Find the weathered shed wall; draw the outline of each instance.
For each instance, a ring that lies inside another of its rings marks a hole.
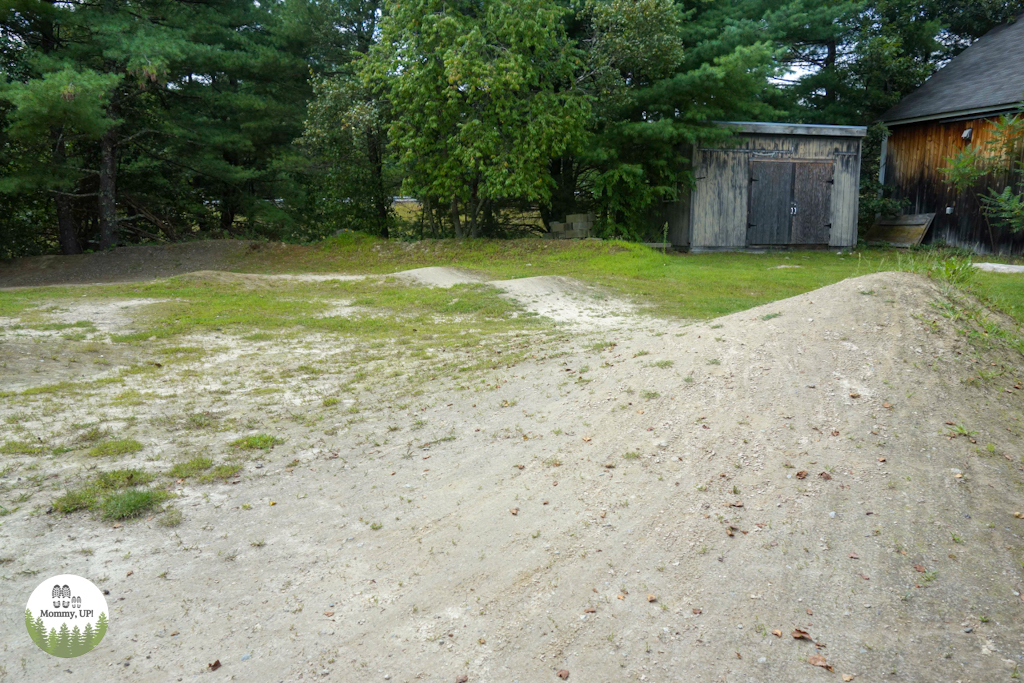
[[[993,119],[982,118],[951,122],[931,121],[894,126],[887,141],[883,180],[885,185],[894,187],[893,197],[908,199],[907,214],[936,213],[926,241],[942,240],[950,244],[979,251],[992,251],[989,227],[975,197],[987,194],[990,188],[1002,192],[1010,178],[1008,174],[981,181],[973,191],[958,195],[946,181],[940,169],[945,167],[948,159],[962,150],[966,143],[961,137],[966,129],[973,128],[971,145],[984,147],[993,137]],[[1015,235],[993,224],[991,228],[997,252],[1024,253],[1024,234]],[[953,207],[953,214],[946,214],[946,207]]]
[[[860,165],[861,138],[854,136],[835,137],[793,134],[749,134],[743,133],[730,140],[726,148],[700,148],[694,155],[695,186],[691,199],[690,224],[691,248],[734,249],[747,247],[747,224],[750,188],[750,162],[754,159],[774,159],[798,161],[834,161],[834,167],[829,247],[848,247],[856,245]]]

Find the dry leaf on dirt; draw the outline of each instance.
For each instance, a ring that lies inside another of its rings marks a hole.
[[[520,470],[523,470],[525,466],[521,464],[518,464],[513,466]]]
[[[334,611],[325,611],[324,614],[324,616],[329,617],[333,617],[335,613]]]
[[[656,602],[657,598],[654,594],[649,594],[647,597],[647,601],[650,603]]]
[[[738,502],[731,503],[726,506],[729,507],[733,507],[740,508],[745,507],[743,503],[739,501],[736,501]]]
[[[586,608],[584,611],[584,613],[596,613],[596,609],[594,608]]]
[[[126,575],[126,576],[130,576],[134,574],[134,572],[133,570],[129,570]]]
[[[855,399],[860,398],[860,394],[855,392],[852,392],[849,394],[851,398]]]
[[[559,671],[558,671],[556,675],[563,680],[567,680],[569,677],[569,671],[564,669]]]
[[[840,436],[840,431],[838,430],[833,430],[831,434],[832,434],[833,437],[837,437]]]
[[[956,423],[952,421],[946,421],[945,424],[949,426],[954,426]]]
[[[781,637],[782,635],[782,631],[777,629],[771,631],[772,635],[776,636],[777,637]]]
[[[827,472],[822,472],[818,475],[823,479],[826,480],[831,480],[832,476]]]
[[[894,407],[893,405],[887,402],[884,402],[883,404],[883,408],[892,410]]]
[[[468,683],[468,676],[465,674],[461,674],[457,676],[456,675],[455,683]]]
[[[819,655],[813,655],[807,659],[808,663],[818,667],[824,668],[832,673],[834,671],[833,667],[827,664],[825,658]]]
[[[858,575],[865,580],[870,580],[870,577],[867,575],[862,573]]]
[[[694,608],[693,607],[692,612],[694,615],[698,615],[702,614],[702,609],[700,608]]]
[[[484,638],[480,638],[479,640],[478,638],[478,643],[482,645],[486,644],[486,640]]]
[[[621,594],[618,594],[616,599],[623,600],[625,599],[625,596]]]
[[[509,510],[510,512],[513,516],[517,516],[519,511],[519,508],[513,508]]]
[[[585,442],[590,442],[592,439],[592,437],[590,436],[585,436],[581,439]]]
[[[221,666],[219,659],[214,662],[209,664],[208,663],[208,668],[210,671],[214,671],[218,670]]]
[[[800,470],[802,471],[798,471],[796,475],[797,479],[803,479],[807,476],[808,472],[805,470]]]
[[[844,683],[849,683],[854,680],[854,676],[853,675],[845,674],[841,676]]]
[[[923,565],[917,564],[913,567],[917,572],[921,573],[925,573],[926,569]]]
[[[813,642],[813,638],[809,634],[809,633],[800,629],[794,629],[791,634],[794,639],[806,639]]]
[[[813,612],[809,607],[807,610],[806,608],[806,613],[811,616],[813,616]]]
[[[852,559],[860,559],[856,552],[852,552],[849,554],[849,558]]]

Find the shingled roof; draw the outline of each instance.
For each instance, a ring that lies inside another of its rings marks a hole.
[[[881,117],[888,124],[992,112],[1009,109],[1024,100],[1024,14],[1016,22],[996,27],[978,40],[933,75],[919,88],[907,96]]]

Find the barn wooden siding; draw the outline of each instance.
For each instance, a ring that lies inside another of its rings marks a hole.
[[[690,247],[697,249],[744,249],[747,245],[751,160],[824,161],[834,163],[829,246],[836,248],[853,247],[857,242],[857,216],[860,175],[861,138],[805,135],[760,134],[738,134],[722,148],[699,148],[694,155],[694,175],[696,184],[690,200]]]
[[[930,242],[941,240],[953,245],[983,252],[992,250],[988,226],[978,203],[970,191],[959,196],[948,184],[940,169],[946,166],[946,161],[965,147],[962,135],[967,128],[973,128],[971,145],[984,146],[993,138],[993,117],[952,122],[931,121],[894,126],[887,141],[883,183],[894,188],[893,197],[909,199],[905,213],[936,213],[935,218],[926,240]],[[996,251],[1017,254],[1024,252],[1024,234],[1015,235],[1008,230],[993,224],[991,228]],[[978,197],[987,194],[990,188],[1001,192],[1010,180],[1009,173],[981,180],[974,190]],[[946,207],[954,207],[953,214],[946,214]]]

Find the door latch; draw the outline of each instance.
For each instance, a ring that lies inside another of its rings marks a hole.
[[[791,215],[797,215],[797,205],[795,202],[791,204],[791,208],[790,211]]]

